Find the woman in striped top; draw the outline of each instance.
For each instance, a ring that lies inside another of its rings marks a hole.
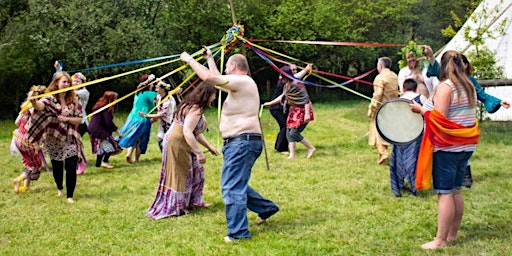
[[[436,88],[432,96],[422,107],[416,103],[411,104],[411,110],[421,113],[425,116],[426,128],[419,155],[417,170],[417,175],[425,170],[431,160],[432,176],[434,189],[438,195],[438,227],[437,234],[434,240],[422,245],[422,249],[434,249],[446,247],[448,242],[456,240],[463,213],[464,201],[461,192],[462,182],[467,163],[476,147],[479,136],[478,127],[476,121],[477,99],[475,89],[465,72],[461,54],[455,51],[446,51],[441,58],[441,66],[440,83]],[[423,183],[417,180],[416,188]]]

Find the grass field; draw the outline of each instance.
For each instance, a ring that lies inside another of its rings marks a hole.
[[[213,208],[194,211],[185,216],[155,221],[144,216],[155,195],[160,169],[160,154],[156,141],[156,126],[154,126],[148,153],[136,164],[126,164],[123,153],[110,159],[115,168],[111,170],[94,167],[95,156],[90,153],[90,143],[87,134],[83,139],[90,162],[85,175],[79,176],[75,193],[75,204],[68,204],[64,197],[56,197],[56,190],[51,173],[43,173],[38,181],[32,183],[31,190],[16,196],[13,192],[12,180],[22,171],[21,158],[9,156],[9,145],[14,127],[13,121],[0,121],[0,181],[0,255],[431,255],[509,255],[512,251],[512,169],[511,153],[512,129],[510,125],[481,123],[482,138],[471,161],[475,183],[472,188],[463,190],[466,205],[458,242],[446,249],[429,252],[420,249],[421,244],[434,238],[436,231],[437,201],[435,194],[423,192],[417,197],[406,194],[398,199],[390,191],[388,166],[377,166],[377,154],[367,143],[366,135],[369,121],[366,117],[367,101],[342,101],[338,103],[315,104],[315,121],[310,123],[303,134],[318,149],[312,159],[306,159],[306,149],[298,144],[297,159],[290,160],[273,150],[277,124],[266,109],[263,113],[262,119],[270,169],[266,170],[265,153],[258,159],[252,173],[251,186],[280,206],[281,211],[263,225],[255,225],[256,214],[249,212],[251,239],[232,244],[223,244],[222,239],[226,234],[224,209],[219,186],[222,157],[207,155],[205,191],[205,202],[215,203]],[[209,127],[206,137],[220,149],[216,108],[207,112]],[[116,124],[122,125],[127,114],[116,114]]]

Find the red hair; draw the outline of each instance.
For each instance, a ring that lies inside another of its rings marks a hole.
[[[118,96],[119,95],[115,92],[111,91],[105,91],[103,95],[94,105],[92,109],[94,111],[96,111],[101,108],[116,100]],[[110,113],[111,112],[115,111],[112,105],[109,109]]]

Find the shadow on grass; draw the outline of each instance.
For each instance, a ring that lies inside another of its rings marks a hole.
[[[489,241],[498,239],[501,240],[509,240],[511,236],[512,224],[508,219],[502,219],[502,221],[494,223],[482,222],[473,222],[468,224],[464,224],[463,228],[466,234],[460,241],[461,242],[473,241],[484,240],[489,240]]]

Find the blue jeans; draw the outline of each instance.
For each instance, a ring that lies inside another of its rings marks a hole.
[[[473,153],[472,151],[468,152],[452,152],[438,151],[434,152],[433,159],[433,186],[436,193],[441,194],[451,194],[456,189],[461,189],[463,180],[465,173],[467,167],[468,161]]]
[[[247,209],[259,214],[260,218],[265,219],[269,217],[280,209],[271,201],[264,198],[248,185],[251,174],[251,170],[256,160],[261,154],[263,145],[261,140],[243,140],[241,141],[234,141],[227,144],[222,148],[224,161],[222,168],[221,181],[221,185],[222,195],[225,206],[226,217],[228,232],[228,236],[235,239],[248,238],[251,236],[248,228]]]

